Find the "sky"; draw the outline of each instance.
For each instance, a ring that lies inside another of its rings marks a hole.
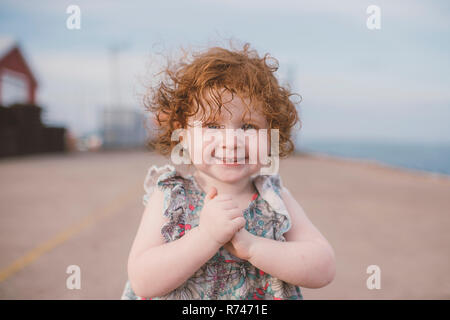
[[[93,0],[49,1],[0,1],[0,36],[12,36],[17,40],[39,82],[38,103],[45,109],[44,120],[51,125],[66,125],[76,136],[99,130],[101,110],[116,104],[143,111],[141,99],[161,64],[163,55],[177,56],[181,47],[191,50],[201,50],[213,45],[227,45],[230,38],[237,44],[248,42],[262,55],[268,53],[279,61],[280,68],[277,74],[282,83],[289,83],[294,91],[303,97],[298,109],[303,123],[298,136],[300,142],[318,139],[367,140],[430,143],[450,143],[450,1],[368,1],[362,0],[336,1],[201,0],[179,1],[97,1]],[[66,22],[70,15],[66,11],[69,5],[78,5],[81,12],[81,29],[67,29]],[[370,15],[366,11],[371,4],[380,7],[380,29],[370,30],[365,23]],[[115,65],[111,53],[112,47],[120,48]]]

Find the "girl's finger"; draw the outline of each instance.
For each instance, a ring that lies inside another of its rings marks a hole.
[[[227,210],[237,209],[238,207],[236,203],[232,201],[226,201],[222,202],[220,206],[221,206],[222,209]]]
[[[232,224],[233,222],[235,232],[237,232],[243,228],[244,227],[245,227],[246,222],[245,218],[241,217],[238,217],[233,220],[232,219]]]
[[[216,199],[217,200],[222,201],[226,201],[231,200],[234,198],[229,194],[220,194],[222,195],[218,195]]]
[[[217,197],[217,189],[214,187],[213,186],[207,194],[205,198],[205,202],[207,202],[214,198],[216,195]]]
[[[243,211],[238,209],[232,209],[228,211],[227,212],[229,219],[234,219],[239,217],[243,217]]]

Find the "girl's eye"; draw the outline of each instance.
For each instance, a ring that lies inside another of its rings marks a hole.
[[[249,123],[245,124],[242,126],[243,131],[244,130],[255,129],[257,129],[255,125],[251,124],[247,124]]]
[[[222,126],[218,124],[212,123],[208,123],[210,124],[206,124],[206,127],[210,129],[220,129]]]

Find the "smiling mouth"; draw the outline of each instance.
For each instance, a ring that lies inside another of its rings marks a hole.
[[[227,165],[228,164],[235,165],[240,164],[244,164],[246,163],[248,159],[247,157],[243,158],[229,158],[231,159],[224,158],[212,157],[215,159],[220,162],[219,163],[219,164],[223,164]]]

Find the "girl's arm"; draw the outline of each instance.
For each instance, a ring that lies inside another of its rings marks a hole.
[[[283,188],[281,193],[283,200],[290,215],[292,224],[290,230],[284,234],[286,242],[275,241],[275,240],[254,236],[249,249],[249,262],[253,265],[267,273],[288,283],[308,288],[319,288],[328,284],[334,279],[335,273],[335,261],[334,252],[331,246],[323,236],[310,221],[301,207],[286,188]]]
[[[163,215],[163,209],[164,193],[156,188],[149,199],[144,213],[128,259],[128,274],[132,289],[137,296],[149,298],[164,295],[177,288],[181,285],[190,277],[220,249],[214,242],[206,241],[204,235],[199,232],[199,228],[194,228],[188,232],[181,238],[171,242],[166,243],[161,233],[161,228],[169,219]],[[203,250],[196,250],[199,248]]]

